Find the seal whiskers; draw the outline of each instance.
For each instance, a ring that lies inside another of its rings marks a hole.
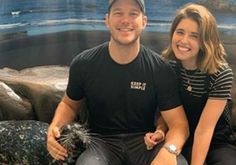
[[[60,132],[61,136],[56,140],[68,151],[68,156],[66,160],[64,161],[59,161],[53,160],[52,164],[74,164],[79,156],[86,148],[90,146],[92,139],[87,129],[82,125],[78,123],[73,123],[65,125],[64,126],[60,128]]]

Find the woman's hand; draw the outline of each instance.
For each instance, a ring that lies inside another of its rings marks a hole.
[[[153,149],[154,146],[162,142],[163,140],[164,142],[165,136],[165,135],[163,131],[161,130],[157,130],[154,132],[149,132],[145,134],[144,139],[145,145],[146,143],[147,150],[149,150]]]

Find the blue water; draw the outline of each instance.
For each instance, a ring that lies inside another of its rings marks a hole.
[[[104,24],[104,19],[107,9],[107,0],[0,0],[0,34],[25,31],[29,35],[35,35],[71,30],[107,30]],[[188,0],[146,0],[146,9],[149,22],[146,31],[154,31],[165,32],[169,31],[171,21],[177,8],[188,2],[196,2],[199,0],[186,1]],[[230,33],[236,33],[236,13],[213,13],[216,17],[218,25],[220,31],[224,31]]]

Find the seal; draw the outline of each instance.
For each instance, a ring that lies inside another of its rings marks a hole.
[[[53,159],[50,155],[47,150],[47,135],[48,123],[34,120],[13,120],[11,121],[4,121],[0,122],[0,136],[1,134],[0,143],[0,165],[19,165],[17,164],[29,165],[66,165],[75,164],[77,157],[88,147],[93,147],[96,138],[91,135],[88,130],[85,126],[77,122],[66,125],[61,128],[60,129],[61,136],[56,140],[68,150],[68,158],[64,161],[57,161]]]
[[[32,165],[30,164],[39,165],[48,164],[52,159],[49,155],[46,146],[46,139],[48,124],[46,123],[33,120],[27,120],[17,121],[14,120],[10,121],[4,121],[0,122],[0,136],[1,134],[0,143],[0,164],[9,165],[15,165],[19,164],[26,165]]]
[[[68,151],[68,157],[63,161],[58,161],[54,160],[53,163],[62,165],[66,164],[71,165],[75,164],[76,160],[79,156],[86,148],[90,147],[93,143],[93,138],[86,128],[84,126],[77,122],[73,122],[75,123],[68,124],[60,128],[60,132],[61,136],[56,140]]]

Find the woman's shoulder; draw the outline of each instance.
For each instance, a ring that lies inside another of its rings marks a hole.
[[[227,77],[225,76],[229,77],[233,77],[233,72],[230,66],[228,65],[230,64],[225,63],[221,65],[220,65],[216,72],[210,76],[217,78],[222,77]]]
[[[212,86],[219,86],[219,87],[224,85],[227,84],[231,84],[232,86],[233,78],[233,72],[230,66],[227,63],[225,64],[220,65],[215,73],[210,75],[210,79]]]
[[[210,75],[210,85],[211,83],[209,97],[214,98],[218,98],[231,99],[231,94],[230,92],[232,88],[233,78],[233,74],[232,70],[228,64],[224,64],[220,66],[215,73]]]

